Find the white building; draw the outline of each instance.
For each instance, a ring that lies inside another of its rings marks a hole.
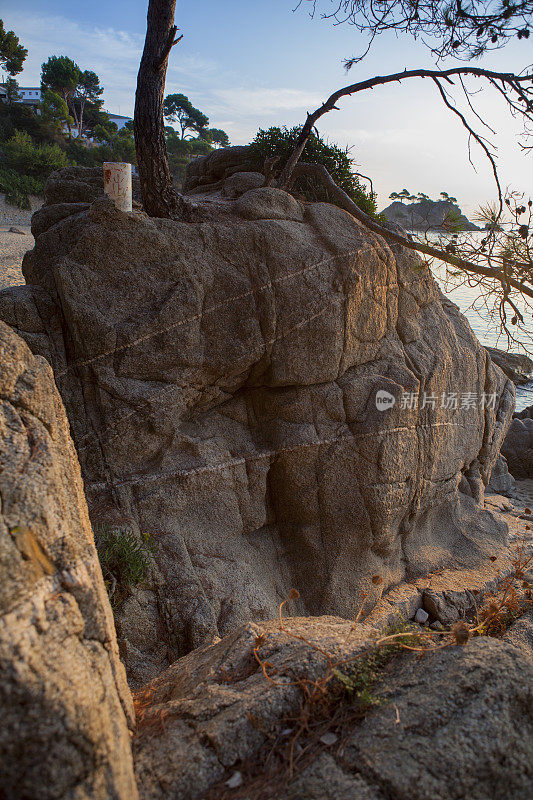
[[[18,87],[19,99],[18,101],[24,105],[33,106],[37,110],[41,100],[41,87]],[[128,122],[132,121],[132,118],[109,112],[104,112],[108,114],[110,121],[115,122],[120,131]],[[7,92],[4,85],[0,84],[0,101],[5,101]],[[77,135],[75,127],[72,130],[73,135]]]
[[[34,107],[38,106],[41,101],[41,87],[19,87],[18,92],[19,92],[20,102],[25,105],[34,106]]]
[[[127,122],[131,122],[132,118],[111,113],[112,112],[105,112],[108,114],[110,122],[115,122],[117,125],[119,131],[125,126]]]
[[[41,91],[40,87],[29,87],[25,88],[19,87],[18,90],[19,96],[19,100],[17,101],[25,105],[34,106],[38,106],[41,100]],[[6,101],[7,97],[7,90],[5,84],[0,84],[0,101]]]

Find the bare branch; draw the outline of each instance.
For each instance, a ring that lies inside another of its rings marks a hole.
[[[166,42],[160,55],[156,62],[155,67],[156,71],[161,70],[165,64],[172,48],[183,39],[183,34],[177,38],[175,38],[178,30],[177,26],[173,26],[170,30]]]
[[[446,94],[437,78],[433,78],[434,82],[437,86],[443,101],[449,110],[453,113],[458,116],[466,130],[468,131],[470,136],[474,138],[483,149],[491,165],[498,193],[499,203],[499,212],[501,213],[503,209],[503,197],[500,183],[494,158],[486,144],[486,140],[481,135],[477,134],[469,124],[463,114],[454,106],[450,103]]]
[[[424,44],[440,59],[450,56],[467,60],[481,56],[486,51],[500,48],[513,39],[528,41],[532,28],[533,0],[512,0],[508,2],[488,2],[484,0],[378,0],[337,0],[333,9],[321,14],[322,18],[333,20],[335,25],[347,23],[374,39],[377,35],[390,31],[408,33],[415,38],[421,37]],[[315,15],[319,0],[313,0],[311,17]]]
[[[519,110],[530,119],[533,108],[533,73],[519,76],[513,73],[496,72],[476,67],[459,67],[446,70],[433,70],[423,69],[409,70],[385,76],[376,76],[367,80],[349,85],[336,91],[318,108],[313,112],[308,114],[299,136],[294,150],[286,163],[279,179],[278,186],[285,189],[289,184],[291,175],[294,168],[302,154],[309,136],[318,119],[335,108],[339,99],[345,96],[349,96],[378,86],[394,82],[399,82],[411,78],[419,78],[444,79],[450,81],[453,76],[469,75],[479,78],[484,78],[492,82],[500,81],[506,87],[511,96],[515,95],[517,99],[525,104],[525,108]]]
[[[533,287],[529,287],[522,281],[517,280],[506,275],[503,270],[495,267],[487,267],[471,262],[444,250],[410,239],[384,226],[361,210],[341,188],[336,184],[327,170],[323,165],[300,162],[294,169],[291,181],[302,175],[308,175],[319,179],[327,189],[336,204],[352,215],[368,229],[390,241],[394,242],[414,251],[436,258],[461,270],[496,280],[504,286],[510,286],[533,299]]]

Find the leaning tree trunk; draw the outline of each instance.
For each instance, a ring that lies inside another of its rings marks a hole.
[[[142,198],[145,211],[152,217],[183,218],[186,207],[185,199],[173,189],[166,146],[163,113],[163,100],[168,59],[171,48],[180,40],[175,38],[177,29],[174,23],[174,17],[176,0],[149,0],[147,19],[147,30],[144,48],[138,75],[135,103],[134,120],[134,132]]]

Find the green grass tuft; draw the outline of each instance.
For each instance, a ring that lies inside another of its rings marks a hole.
[[[150,566],[150,556],[156,547],[150,534],[143,534],[140,541],[133,530],[126,527],[111,527],[107,525],[99,525],[94,527],[95,542],[106,585],[114,611],[118,608],[135,586],[145,583],[148,579]]]

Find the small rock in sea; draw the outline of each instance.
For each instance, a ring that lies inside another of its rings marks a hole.
[[[14,233],[22,235],[26,235],[25,232],[13,226],[9,228],[8,232]]]
[[[436,620],[436,621],[430,624],[430,628],[437,631],[443,631],[444,627],[442,623],[438,620]]]
[[[424,609],[420,608],[416,611],[415,617],[415,621],[422,624],[428,621],[429,615]]]
[[[334,744],[338,740],[338,736],[332,732],[327,732],[320,737],[320,742],[325,745],[330,746]]]
[[[237,788],[242,785],[243,781],[242,775],[240,771],[235,771],[231,777],[225,782],[228,787],[232,789]]]

